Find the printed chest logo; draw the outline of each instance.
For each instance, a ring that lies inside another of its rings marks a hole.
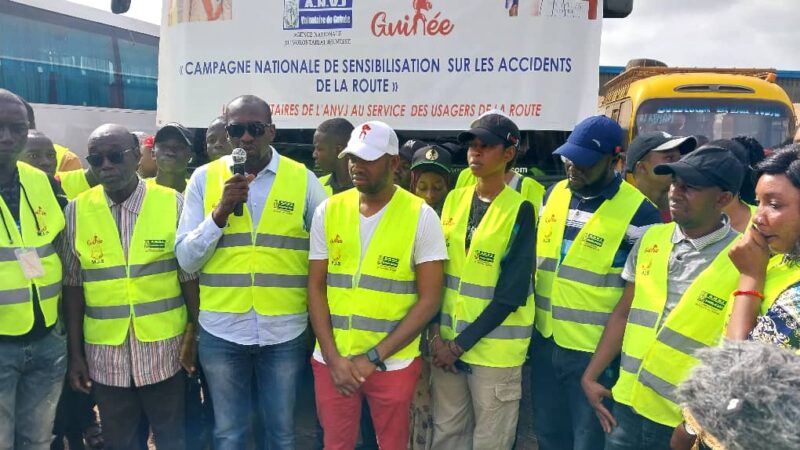
[[[639,275],[644,276],[649,276],[651,271],[652,261],[646,261],[648,262],[641,263],[639,266]]]
[[[719,313],[723,311],[726,307],[728,302],[727,300],[716,296],[706,291],[702,291],[697,299],[697,305],[702,308],[710,311],[714,313]]]
[[[334,238],[329,240],[329,265],[334,266],[341,266],[342,262],[342,248],[343,240],[338,233]]]
[[[590,233],[587,233],[583,239],[583,243],[585,247],[595,250],[599,250],[603,246],[604,242],[604,238]]]
[[[545,226],[542,231],[542,241],[545,245],[551,242],[553,233],[553,225],[557,220],[555,214],[551,214],[548,216],[544,217],[541,221]]]
[[[100,264],[104,263],[103,241],[96,233],[92,238],[87,240],[86,242],[89,247],[90,257],[91,263],[96,264]]]
[[[378,256],[377,264],[379,269],[386,270],[392,272],[396,272],[399,265],[399,258],[388,256],[382,255]]]
[[[473,254],[474,260],[479,264],[486,266],[490,266],[494,265],[496,255],[490,252],[479,250],[475,250]]]
[[[455,224],[455,220],[451,217],[446,218],[442,222],[443,233],[445,238],[446,247],[449,248],[450,246],[450,236],[452,229]]]
[[[147,238],[144,242],[144,252],[163,252],[166,248],[166,240],[147,240]]]
[[[45,222],[47,214],[46,210],[39,205],[34,211],[38,223],[37,236],[45,236],[49,234],[49,231]]]
[[[295,203],[289,201],[281,200],[274,200],[273,205],[273,211],[283,214],[292,214],[295,209]]]

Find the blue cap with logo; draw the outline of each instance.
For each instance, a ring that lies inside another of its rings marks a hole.
[[[591,167],[607,155],[615,154],[622,143],[623,135],[623,130],[614,120],[602,115],[597,115],[583,120],[576,126],[564,144],[554,151],[554,154],[564,157],[579,167]]]

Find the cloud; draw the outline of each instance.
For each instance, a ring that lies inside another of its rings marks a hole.
[[[788,70],[800,70],[797,44],[800,40],[800,29],[795,22],[800,15],[800,1],[792,0],[671,0],[667,1],[647,0],[635,0],[633,14],[624,19],[612,19],[604,21],[603,39],[601,47],[601,65],[624,65],[629,59],[645,57],[661,60],[671,66],[766,67]]]

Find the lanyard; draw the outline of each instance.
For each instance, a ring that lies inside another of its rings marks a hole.
[[[41,235],[41,227],[38,221],[38,217],[37,217],[30,201],[26,190],[20,182],[20,190],[25,199],[25,201],[34,219],[38,235]],[[2,220],[6,233],[10,245],[14,243],[4,214],[0,210],[0,217]],[[21,214],[20,216],[20,223],[21,221]]]

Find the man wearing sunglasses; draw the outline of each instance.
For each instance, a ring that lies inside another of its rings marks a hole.
[[[102,418],[105,444],[111,448],[139,448],[144,444],[139,430],[142,414],[147,418],[159,449],[185,449],[184,415],[185,376],[181,371],[193,372],[196,337],[192,325],[199,300],[196,276],[180,270],[173,252],[178,219],[183,206],[182,195],[169,188],[143,182],[136,173],[140,152],[137,138],[122,126],[108,124],[98,128],[89,137],[87,159],[101,184],[81,194],[67,206],[64,261],[64,299],[69,341],[69,379],[73,389],[93,394]]]
[[[314,210],[327,196],[315,175],[302,165],[278,153],[271,145],[275,132],[269,105],[257,96],[245,95],[232,100],[226,107],[226,128],[231,147],[246,150],[245,175],[232,174],[232,157],[228,155],[196,170],[189,181],[186,194],[187,204],[179,224],[176,252],[179,262],[185,270],[200,273],[201,299],[199,318],[200,328],[199,357],[211,391],[215,420],[215,448],[221,450],[245,448],[252,399],[256,399],[261,410],[266,448],[291,449],[295,447],[293,414],[296,390],[305,365],[307,322],[306,288],[308,271],[309,230]],[[233,214],[242,203],[241,215]],[[257,392],[251,392],[254,376]]]
[[[49,447],[56,408],[66,368],[66,349],[63,333],[56,325],[62,277],[61,261],[54,248],[64,224],[62,209],[67,201],[53,177],[19,160],[28,140],[29,124],[24,101],[9,91],[0,88],[0,281],[0,388],[0,445],[4,448],[19,448],[44,449]]]

